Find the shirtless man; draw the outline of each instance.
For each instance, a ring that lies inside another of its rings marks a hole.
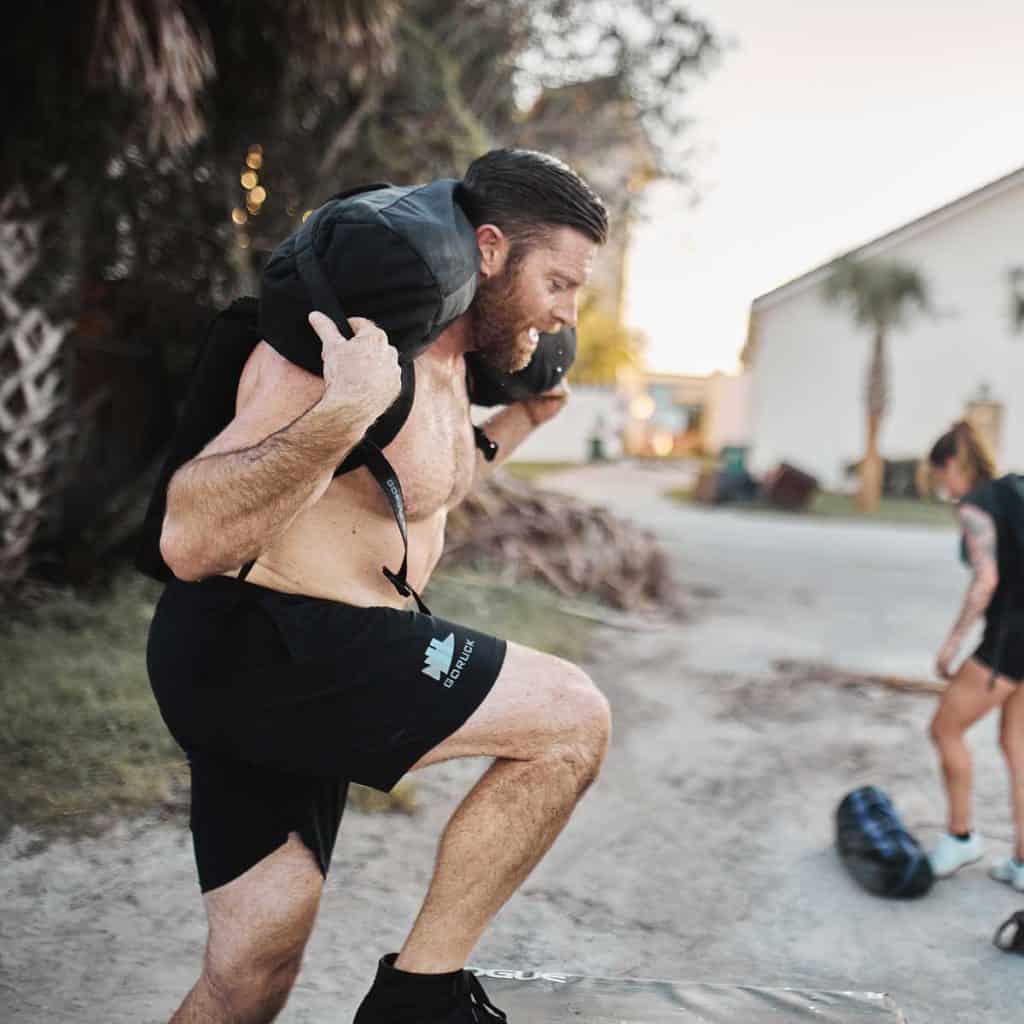
[[[402,551],[392,513],[366,468],[333,478],[334,469],[400,391],[396,353],[373,323],[353,318],[354,339],[345,340],[331,321],[314,311],[309,319],[322,343],[323,379],[287,361],[264,341],[253,350],[240,379],[234,420],[171,479],[160,547],[176,578],[165,588],[151,628],[148,658],[151,681],[165,720],[191,761],[193,841],[210,926],[202,973],[171,1024],[254,1024],[275,1019],[288,997],[312,928],[350,780],[388,791],[406,772],[457,757],[495,758],[452,816],[441,838],[433,878],[414,926],[399,953],[383,957],[356,1024],[455,1024],[504,1019],[463,966],[486,926],[551,845],[602,764],[611,728],[607,702],[583,671],[567,662],[410,609],[380,572]],[[442,552],[446,517],[487,465],[475,449],[466,384],[465,352],[476,348],[501,370],[525,366],[541,333],[576,323],[578,295],[607,229],[605,207],[573,171],[543,154],[500,149],[475,161],[465,178],[481,260],[480,285],[472,306],[415,363],[417,386],[411,416],[386,451],[404,486],[409,524],[409,583],[424,588]],[[564,405],[565,387],[502,409],[485,424],[501,460]],[[255,557],[256,565],[243,583],[238,569]]]

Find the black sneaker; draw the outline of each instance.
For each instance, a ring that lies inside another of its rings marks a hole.
[[[390,954],[380,961],[375,981],[356,1013],[353,1024],[507,1024],[507,1015],[491,1003],[478,979],[470,971],[453,972],[449,975],[432,977],[423,989],[408,987],[407,978],[397,986],[394,968],[395,954]]]
[[[486,1022],[501,1022],[507,1024],[508,1019],[506,1014],[491,1003],[478,978],[468,970],[464,970],[457,984],[457,1005],[448,1015],[438,1019],[436,1024],[486,1024]]]

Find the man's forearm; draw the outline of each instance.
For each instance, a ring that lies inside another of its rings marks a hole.
[[[238,451],[199,456],[179,469],[170,482],[161,548],[173,571],[184,578],[198,578],[238,567],[259,554],[284,531],[302,510],[317,501],[330,485],[335,468],[363,434],[366,424],[359,423],[339,428],[338,416],[314,406],[291,424],[255,445]]]

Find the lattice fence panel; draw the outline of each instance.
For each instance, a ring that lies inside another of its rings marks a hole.
[[[63,404],[63,346],[69,325],[53,322],[43,309],[18,299],[17,290],[39,264],[41,223],[23,189],[15,188],[0,200],[0,589],[18,582],[27,568],[29,547],[41,521],[52,486],[67,428],[59,414]]]

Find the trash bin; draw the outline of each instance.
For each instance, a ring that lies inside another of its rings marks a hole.
[[[719,458],[721,469],[729,471],[745,471],[748,450],[747,446],[735,445],[726,445],[721,448]]]
[[[792,510],[805,509],[810,505],[818,489],[818,481],[814,476],[784,462],[769,473],[763,484],[762,493],[769,504]]]

